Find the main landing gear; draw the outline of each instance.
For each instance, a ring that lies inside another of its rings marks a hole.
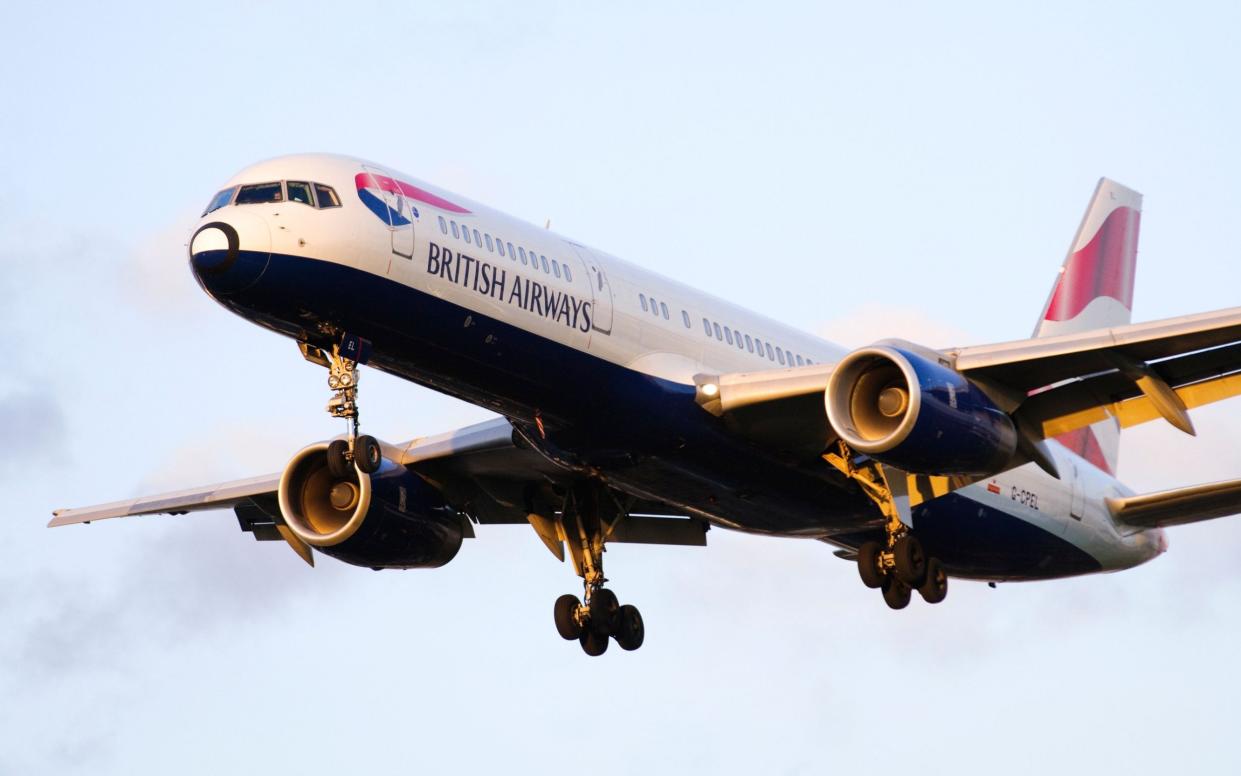
[[[382,461],[382,452],[378,441],[372,436],[359,434],[358,388],[359,376],[359,363],[343,355],[339,345],[334,346],[330,355],[302,344],[303,353],[307,359],[323,365],[329,369],[328,385],[334,394],[325,409],[334,417],[345,419],[350,423],[349,439],[337,439],[330,442],[327,451],[327,462],[330,473],[337,478],[345,478],[351,473],[354,466],[360,471],[367,474],[377,471]]]
[[[882,590],[884,601],[892,609],[904,609],[909,603],[915,589],[928,604],[935,604],[945,600],[949,581],[939,558],[927,556],[921,543],[900,518],[895,499],[882,466],[871,459],[863,457],[855,458],[844,443],[840,441],[838,451],[824,455],[826,460],[859,485],[880,508],[886,519],[884,527],[884,541],[867,541],[860,546],[857,557],[859,575],[866,587]]]
[[[564,539],[575,571],[583,579],[584,593],[582,600],[571,594],[562,595],[555,601],[554,616],[557,631],[565,640],[577,640],[585,653],[592,656],[602,655],[607,649],[611,637],[623,650],[637,650],[644,643],[644,624],[639,610],[630,604],[621,605],[615,594],[604,586],[603,559],[604,545],[610,526],[601,514],[598,489],[587,485],[573,489],[566,500],[556,532]]]

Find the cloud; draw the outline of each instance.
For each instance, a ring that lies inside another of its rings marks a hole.
[[[50,386],[18,388],[6,394],[0,394],[0,421],[5,425],[6,443],[0,446],[0,477],[30,465],[55,462],[61,456],[65,434],[65,418],[60,404],[52,394]]]
[[[933,317],[928,313],[919,309],[878,304],[867,304],[858,307],[817,327],[816,333],[829,340],[851,348],[860,347],[885,338],[900,338],[931,347],[947,347],[979,343],[983,341],[979,336],[961,328]]]

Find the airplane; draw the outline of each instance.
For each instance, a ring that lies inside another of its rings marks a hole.
[[[1116,182],[1100,179],[1030,339],[942,349],[890,339],[851,351],[376,163],[339,155],[301,153],[243,168],[212,199],[188,238],[188,265],[201,288],[227,310],[296,342],[302,356],[328,370],[329,414],[345,421],[348,433],[300,449],[280,473],[54,513],[50,527],[127,516],[233,509],[242,531],[261,541],[284,541],[312,567],[317,554],[372,569],[436,568],[450,562],[475,531],[496,524],[528,524],[550,552],[582,578],[583,595],[562,595],[552,607],[557,633],[597,657],[614,641],[624,650],[638,649],[646,637],[641,613],[606,586],[604,551],[613,542],[705,546],[710,528],[822,541],[894,609],[907,607],[915,590],[927,604],[945,600],[949,577],[994,582],[1041,580],[1128,569],[1166,551],[1164,528],[1241,512],[1241,479],[1139,495],[1115,478],[1120,429],[1160,418],[1192,435],[1191,408],[1241,394],[1241,307],[1133,325],[1131,316],[1142,197]],[[364,365],[494,411],[494,420],[393,444],[359,432],[359,374]]]

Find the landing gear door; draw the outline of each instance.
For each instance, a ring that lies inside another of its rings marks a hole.
[[[1074,519],[1080,521],[1083,519],[1085,501],[1083,484],[1078,466],[1074,463],[1072,466],[1072,475],[1070,509],[1070,516]]]
[[[571,244],[579,256],[587,271],[587,277],[590,283],[593,300],[592,309],[592,330],[610,336],[613,324],[613,300],[612,291],[602,264],[587,247]]]
[[[378,186],[374,188],[369,188],[372,194],[381,198],[387,209],[384,217],[391,234],[391,249],[393,253],[404,258],[412,259],[414,248],[414,222],[416,215],[416,209],[412,202],[401,193],[399,186],[393,178],[374,168],[364,165],[363,168]]]

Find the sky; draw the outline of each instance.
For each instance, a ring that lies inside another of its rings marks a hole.
[[[442,570],[375,573],[322,559],[312,571],[281,543],[254,543],[228,511],[45,529],[52,510],[279,470],[298,448],[341,431],[324,412],[325,376],[287,341],[231,315],[199,291],[186,267],[186,233],[220,183],[254,161],[290,152],[329,151],[368,157],[792,324],[851,346],[895,335],[939,347],[1028,337],[1097,178],[1105,174],[1146,194],[1134,314],[1139,321],[1235,306],[1241,281],[1238,5],[1226,3],[880,3],[406,3],[14,4],[0,30],[0,328],[9,344],[0,378],[0,481],[7,532],[0,561],[0,774],[157,774],[401,772],[807,773],[895,766],[938,773],[1239,772],[1241,753],[1231,742],[1240,708],[1241,518],[1170,530],[1169,553],[1131,572],[991,588],[954,580],[946,603],[891,612],[825,544],[712,531],[707,549],[613,546],[606,557],[614,591],[643,610],[648,636],[642,650],[590,659],[554,634],[552,601],[580,584],[524,527],[486,527]],[[1119,475],[1139,492],[1239,476],[1241,399],[1194,411],[1196,439],[1156,424],[1125,432]],[[403,440],[487,418],[483,411],[369,370],[362,375],[363,428],[385,439]]]

